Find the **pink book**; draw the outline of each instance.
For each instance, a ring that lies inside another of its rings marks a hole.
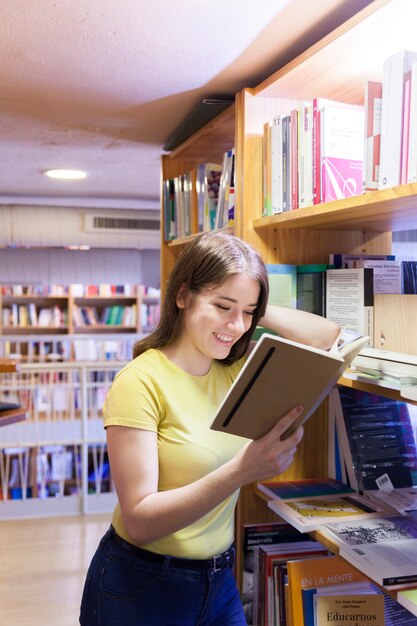
[[[321,169],[322,201],[326,202],[360,194],[362,190],[364,152],[364,107],[348,105],[346,108],[338,106],[326,105],[322,108],[320,116],[321,138],[320,146],[321,156]]]

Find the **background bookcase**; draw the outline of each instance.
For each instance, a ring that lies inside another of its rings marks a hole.
[[[170,154],[162,157],[162,180],[194,169],[202,162],[220,162],[224,151],[235,146],[235,206],[234,233],[255,246],[262,254],[266,263],[327,263],[329,252],[391,254],[392,232],[417,228],[417,184],[410,184],[262,218],[262,144],[263,124],[280,111],[282,99],[311,100],[316,97],[328,98],[363,105],[365,80],[382,80],[383,60],[401,49],[416,49],[413,22],[409,17],[414,8],[414,0],[377,0],[256,87],[243,90],[236,95],[235,103]],[[375,298],[375,346],[380,347],[380,337],[385,339],[384,347],[390,350],[417,353],[417,346],[414,329],[417,319],[417,296],[384,296]],[[294,463],[282,478],[327,476],[327,401],[306,424],[305,435]],[[237,553],[239,556],[242,524],[273,520],[274,516],[255,493],[253,485],[242,490],[237,510]],[[161,243],[161,285],[165,285],[166,277],[188,238]],[[192,198],[193,211],[197,200]],[[238,562],[237,573],[242,570]]]
[[[116,499],[110,476],[102,414],[103,400],[117,371],[123,367],[124,362],[21,363],[15,371],[0,371],[0,395],[3,401],[13,402],[21,406],[25,419],[11,422],[1,429],[0,448],[0,519],[15,519],[29,517],[41,517],[109,512],[113,509]]]
[[[155,324],[159,315],[159,294],[154,289],[149,293],[145,285],[134,285],[124,293],[110,286],[105,294],[99,293],[99,286],[94,290],[73,285],[67,287],[43,286],[32,293],[27,286],[0,286],[0,335],[59,333],[63,334],[96,333],[142,333],[149,332]],[[42,319],[41,311],[45,313]],[[46,318],[46,324],[41,320]]]

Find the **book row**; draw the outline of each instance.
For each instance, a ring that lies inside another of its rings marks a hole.
[[[222,164],[208,163],[203,163],[199,165],[195,173],[189,172],[164,181],[163,194],[164,219],[165,229],[164,236],[166,241],[190,235],[194,232],[204,232],[233,225],[234,217],[234,148],[225,152]],[[197,224],[193,225],[193,203],[197,208]]]
[[[333,555],[319,542],[298,533],[287,523],[278,521],[274,523],[245,525],[243,529],[243,545],[242,549],[243,573],[242,599],[248,626],[324,626],[349,623],[364,626],[370,625],[387,626],[415,626],[417,622],[410,613],[390,596],[385,594],[355,567],[341,557]]]
[[[138,292],[139,286],[127,284],[122,285],[108,284],[86,285],[77,283],[70,285],[59,285],[55,284],[47,285],[42,284],[26,285],[17,284],[3,285],[0,288],[1,295],[12,295],[16,296],[23,295],[46,296],[59,296],[66,295],[70,293],[75,296],[84,296],[97,295],[109,297],[116,294],[129,296],[134,295]]]
[[[81,480],[82,475],[81,466],[81,444],[65,445],[53,444],[36,447],[6,447],[0,450],[1,483],[0,488],[0,500],[21,500],[35,498],[41,499],[77,495],[82,493]],[[111,491],[109,463],[105,443],[88,445],[88,461],[87,480],[89,493],[105,493]]]
[[[364,86],[363,106],[318,97],[306,102],[280,100],[277,106],[278,113],[263,126],[263,216],[269,215],[357,195],[365,191],[388,188],[396,185],[415,182],[417,177],[417,52],[402,50],[383,61],[383,82],[367,81]]]

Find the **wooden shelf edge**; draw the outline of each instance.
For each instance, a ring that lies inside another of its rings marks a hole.
[[[342,376],[338,381],[337,385],[339,385],[382,396],[409,404],[417,405],[417,402],[401,396],[400,391],[377,385],[371,383],[367,383],[362,381],[355,380]]]
[[[255,230],[270,229],[283,229],[316,228],[339,230],[370,230],[383,232],[387,230],[404,230],[417,225],[417,182],[398,186],[389,189],[370,192],[355,196],[285,212],[275,215],[256,219],[252,221],[252,225]]]

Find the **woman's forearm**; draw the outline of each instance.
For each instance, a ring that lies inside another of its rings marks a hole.
[[[133,494],[125,500],[122,493],[121,503],[124,522],[128,533],[134,542],[140,545],[145,545],[188,526],[206,515],[243,485],[259,480],[263,480],[284,472],[292,462],[298,444],[302,438],[303,430],[301,426],[288,438],[281,441],[281,436],[299,414],[299,410],[295,409],[280,420],[270,432],[260,439],[247,443],[232,459],[195,482],[175,489],[161,492],[152,492],[137,499],[134,505],[132,499]]]
[[[292,309],[268,304],[265,315],[259,323],[263,326],[278,333],[281,337],[323,349],[328,349],[332,346],[340,331],[339,325],[321,316],[312,314],[298,309]]]

